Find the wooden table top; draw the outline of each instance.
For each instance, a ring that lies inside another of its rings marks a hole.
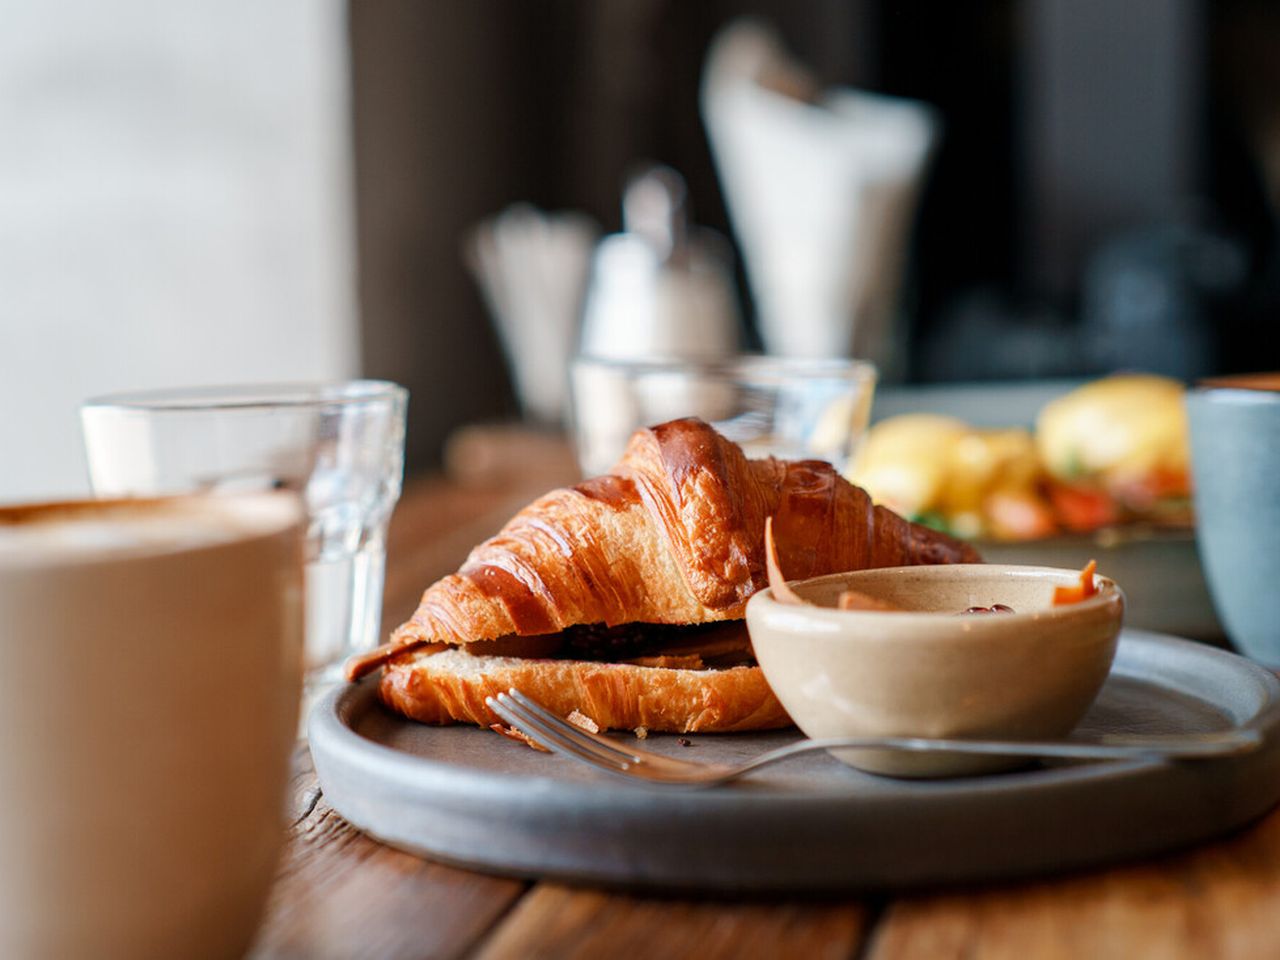
[[[1192,850],[1146,862],[1049,879],[905,896],[789,899],[637,895],[488,876],[442,865],[388,848],[354,830],[326,803],[303,744],[294,757],[290,840],[254,958],[567,958],[776,957],[958,960],[1066,958],[1280,958],[1280,808],[1236,835]],[[510,514],[549,486],[547,470],[515,480],[464,485],[437,478],[411,483],[397,511],[389,544],[386,623],[406,619],[425,585],[456,567],[471,546],[493,533]]]

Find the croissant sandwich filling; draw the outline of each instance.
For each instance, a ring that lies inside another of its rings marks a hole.
[[[756,662],[744,621],[729,621],[709,624],[679,625],[648,623],[629,623],[610,627],[604,624],[575,625],[557,633],[527,636],[512,635],[493,640],[472,642],[462,647],[468,654],[535,659],[559,659],[630,664],[635,666],[683,669],[721,669],[738,666],[755,666]]]

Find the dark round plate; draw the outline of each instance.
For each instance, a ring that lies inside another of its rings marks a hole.
[[[1149,855],[1213,837],[1258,817],[1280,799],[1280,681],[1248,660],[1213,648],[1151,633],[1125,631],[1110,678],[1077,732],[1193,732],[1247,725],[1265,733],[1264,747],[1244,756],[1193,762],[1125,762],[1042,765],[1006,774],[939,781],[901,781],[860,773],[818,753],[763,770],[735,784],[701,791],[670,790],[626,782],[559,756],[543,754],[477,727],[425,727],[393,716],[377,703],[373,681],[338,688],[317,705],[309,720],[310,743],[320,783],[328,802],[355,826],[394,847],[483,871],[636,887],[748,891],[885,889],[1026,876]],[[798,731],[749,735],[692,735],[686,748],[673,737],[651,735],[644,748],[700,760],[728,762],[797,739]]]

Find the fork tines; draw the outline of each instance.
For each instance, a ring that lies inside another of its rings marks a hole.
[[[556,751],[602,767],[624,771],[642,760],[633,753],[620,748],[615,742],[603,736],[592,734],[562,719],[513,688],[495,697],[486,698],[486,704],[501,718],[542,745]]]

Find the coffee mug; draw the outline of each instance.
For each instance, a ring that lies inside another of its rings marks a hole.
[[[1191,437],[1198,546],[1218,615],[1234,645],[1245,655],[1269,667],[1280,668],[1280,373],[1229,377],[1205,381],[1188,393],[1187,404]]]
[[[0,508],[0,642],[5,660],[0,675],[0,957],[239,957],[250,945],[267,899],[283,838],[284,797],[301,685],[303,602],[300,504],[289,494],[82,502]]]

